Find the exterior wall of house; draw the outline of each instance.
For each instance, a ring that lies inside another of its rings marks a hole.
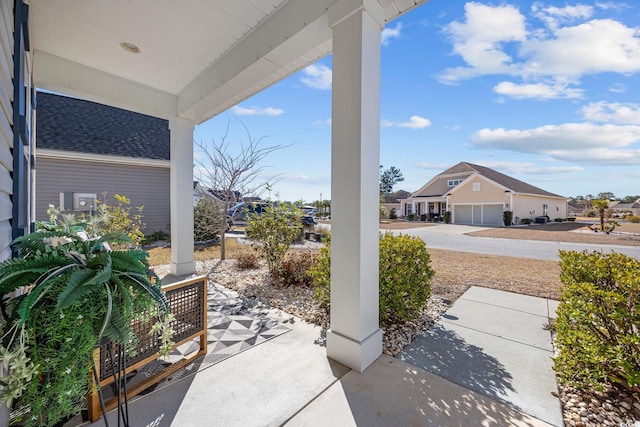
[[[12,76],[14,64],[13,60],[14,42],[14,21],[13,0],[0,0],[0,27],[4,29],[0,38],[0,260],[4,260],[12,256],[9,247],[12,237],[12,228],[11,224],[12,212],[12,206],[11,197],[13,185],[13,181],[10,173],[13,161],[12,150],[14,137],[13,128],[13,100],[14,84]]]
[[[443,195],[447,193],[455,188],[455,186],[448,186],[449,181],[454,180],[463,180],[469,176],[469,172],[465,174],[461,174],[442,176],[437,177],[429,186],[419,193],[414,196],[439,196]]]
[[[509,204],[510,200],[509,193],[505,193],[503,188],[495,185],[488,181],[478,177],[474,177],[460,184],[456,191],[452,193],[449,199],[450,206],[459,203],[464,203],[468,204],[475,203],[490,203],[495,204],[500,203]],[[479,185],[478,191],[474,191],[474,184]]]
[[[514,223],[516,222],[515,218],[534,218],[545,214],[544,209],[544,205],[547,204],[547,211],[546,213],[552,222],[556,218],[568,218],[567,209],[568,203],[566,199],[555,198],[551,197],[518,194],[513,194],[513,211]]]
[[[45,158],[39,157],[36,175],[36,220],[48,220],[46,212],[49,204],[59,207],[59,193],[64,192],[89,193],[95,193],[100,200],[104,200],[103,193],[108,193],[107,201],[110,205],[116,202],[112,195],[117,193],[130,199],[132,207],[145,206],[142,211],[143,221],[146,225],[143,231],[147,235],[157,231],[170,232],[170,167],[156,167],[95,162]]]

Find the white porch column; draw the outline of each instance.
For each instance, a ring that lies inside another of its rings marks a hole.
[[[384,24],[382,8],[376,0],[341,0],[329,8],[329,23],[333,31],[332,147],[332,187],[331,323],[327,338],[327,353],[329,357],[357,371],[362,371],[382,354],[382,333],[379,327],[378,289],[379,175],[380,33]]]
[[[195,125],[193,121],[178,117],[174,117],[169,120],[170,136],[170,160],[171,164],[170,177],[171,223],[171,258],[170,271],[172,275],[179,276],[194,273],[195,269],[194,257],[193,214],[193,133]]]

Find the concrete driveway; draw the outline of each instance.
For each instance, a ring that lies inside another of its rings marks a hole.
[[[640,247],[636,246],[588,244],[578,243],[522,240],[471,236],[464,234],[488,228],[482,227],[447,224],[398,231],[394,232],[420,237],[424,240],[429,248],[495,255],[559,261],[558,250],[616,252],[625,254],[636,259],[640,259]]]

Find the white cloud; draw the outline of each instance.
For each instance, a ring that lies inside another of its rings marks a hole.
[[[576,26],[560,28],[553,32],[553,37],[528,40],[522,47],[521,53],[529,58],[522,67],[526,74],[539,76],[550,75],[560,79],[576,79],[584,75],[604,72],[631,73],[640,71],[640,33],[637,29],[628,27],[618,21],[605,19],[601,20],[592,20]]]
[[[607,89],[610,91],[616,93],[623,93],[627,91],[626,85],[619,83],[617,83],[612,85]]]
[[[542,20],[550,28],[556,28],[561,24],[574,22],[579,19],[585,19],[590,18],[593,14],[593,7],[586,5],[567,6],[563,7],[549,6],[545,7],[542,3],[537,2],[532,5],[531,8],[533,15]]]
[[[579,166],[556,166],[542,167],[526,162],[484,162],[480,161],[478,164],[497,170],[507,174],[518,174],[541,175],[552,175],[572,173],[584,170],[584,168]]]
[[[526,39],[525,18],[515,6],[507,5],[494,7],[469,1],[465,6],[466,21],[462,23],[457,21],[450,23],[445,30],[453,42],[453,53],[460,55],[469,66],[448,69],[441,77],[444,82],[453,82],[460,79],[473,77],[478,75],[503,73],[512,74],[512,59],[503,49],[504,44],[510,42],[522,42]]]
[[[313,125],[320,126],[331,126],[332,122],[332,118],[328,118],[323,120],[318,120],[314,122],[313,121]]]
[[[232,107],[232,111],[237,115],[243,115],[266,116],[278,116],[284,113],[284,110],[278,108],[268,107],[264,108],[260,107],[255,107],[255,106],[248,108],[241,107],[237,105]]]
[[[510,87],[501,87],[506,95],[514,94],[521,98],[528,92],[534,92],[537,99],[547,99],[554,94],[567,98],[576,98],[579,92],[575,87],[585,75],[610,72],[628,75],[640,71],[640,28],[629,27],[614,19],[592,19],[594,7],[585,5],[549,7],[536,2],[532,7],[531,14],[543,22],[543,26],[536,28],[526,22],[526,18],[516,7],[509,5],[493,6],[470,2],[465,5],[465,18],[463,22],[453,21],[444,30],[452,42],[453,53],[460,56],[465,65],[446,69],[439,77],[443,83],[452,83],[483,75],[504,75],[521,78],[522,82],[515,83]],[[609,4],[597,4],[597,8],[606,8]]]
[[[313,64],[302,70],[304,75],[301,79],[301,82],[311,88],[322,90],[330,90],[332,87],[332,70],[324,65],[320,64]]]
[[[534,154],[541,154],[546,155],[556,160],[612,165],[640,164],[640,150],[632,146],[638,146],[640,141],[640,126],[622,126],[610,124],[600,125],[589,123],[567,123],[560,125],[550,125],[532,129],[521,130],[513,129],[509,130],[501,128],[495,129],[483,129],[474,133],[471,139],[472,144],[478,148],[486,148]]]
[[[453,164],[443,163],[442,163],[420,162],[416,164],[416,166],[422,169],[433,170],[443,171],[453,166]]]
[[[511,82],[504,81],[497,84],[494,88],[494,92],[503,95],[518,99],[523,99],[530,98],[543,100],[550,99],[572,99],[582,97],[583,90],[580,89],[570,88],[566,85],[558,84],[551,85],[542,83],[528,84],[518,84]]]
[[[382,128],[393,127],[399,127],[412,129],[416,130],[425,128],[431,125],[431,120],[415,115],[414,115],[409,118],[409,121],[403,122],[396,122],[385,119],[381,120],[380,125]]]
[[[596,102],[588,104],[581,109],[581,112],[585,119],[595,121],[613,123],[640,125],[640,104],[625,103],[627,104],[619,103]]]
[[[390,40],[393,39],[400,38],[401,34],[402,27],[403,27],[402,23],[397,23],[394,29],[388,27],[383,29],[381,33],[381,43],[384,47],[388,45]]]

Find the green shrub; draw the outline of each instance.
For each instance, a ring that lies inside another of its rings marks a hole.
[[[562,218],[555,218],[554,221],[556,222],[560,222],[558,223],[563,222],[566,220]]]
[[[215,239],[219,239],[228,226],[228,220],[225,208],[225,204],[221,201],[209,196],[205,196],[199,200],[194,208],[194,239],[197,243]]]
[[[622,254],[612,253],[560,251],[560,279],[563,284],[556,324],[558,356],[554,360],[555,369],[563,382],[578,386],[597,386],[610,382],[629,388],[640,386],[640,336],[638,332],[640,325],[640,261]]]
[[[424,214],[424,213],[420,215],[420,221],[424,221],[422,222],[426,221],[427,217],[427,214]]]
[[[595,211],[593,210],[589,210],[591,211],[588,211],[586,216],[589,217],[595,217],[597,216]]]
[[[576,218],[574,217],[573,217],[566,218],[566,221],[571,222],[575,222],[576,220]]]
[[[385,219],[389,218],[389,214],[387,210],[384,206],[380,206],[379,209],[379,218],[381,219]]]
[[[523,224],[527,225],[532,223],[532,220],[529,218],[522,218],[520,221],[521,224]]]
[[[503,222],[504,226],[508,226],[512,225],[513,219],[513,212],[511,211],[504,211],[503,214]]]
[[[640,216],[636,215],[630,215],[625,217],[626,220],[632,223],[640,223]]]
[[[451,222],[451,213],[450,211],[446,211],[444,214],[444,221],[446,224],[450,224]]]
[[[162,241],[167,241],[170,239],[170,235],[162,231],[157,231],[145,236],[141,243],[147,245],[155,242]]]
[[[302,215],[302,211],[294,205],[289,203],[281,203],[276,207],[270,204],[264,210],[261,214],[252,213],[248,215],[247,220],[246,233],[249,238],[254,239],[257,243],[256,247],[266,259],[268,268],[272,277],[275,277],[276,272],[282,267],[286,253],[295,241],[302,241],[304,238],[304,229],[299,225]]]
[[[308,251],[293,253],[287,256],[279,270],[277,270],[274,279],[277,283],[286,286],[311,286],[313,283],[313,277],[308,272],[318,264],[318,256],[316,253]]]
[[[413,214],[408,214],[407,217],[408,221],[414,221],[415,217],[415,215]]]
[[[391,233],[385,233],[380,236],[379,245],[379,301],[380,319],[384,321],[393,318],[408,321],[417,317],[431,295],[430,281],[435,273],[430,265],[430,256],[425,243],[421,238],[404,235],[395,235]],[[330,302],[330,254],[329,241],[326,247],[321,249],[316,267],[312,268],[310,273],[314,280],[315,290],[315,295],[322,305],[329,306]]]
[[[254,252],[242,252],[237,254],[235,258],[237,262],[236,267],[241,270],[255,269],[259,267],[259,256]]]
[[[397,212],[395,208],[392,208],[389,214],[389,219],[397,219]]]

